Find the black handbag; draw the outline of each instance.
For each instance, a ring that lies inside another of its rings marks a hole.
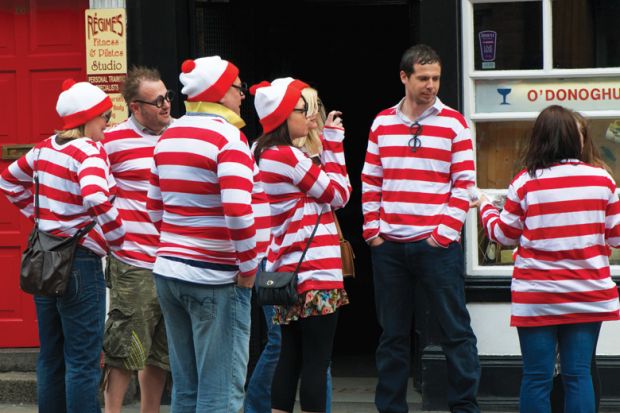
[[[320,223],[322,212],[318,216],[316,224],[308,240],[297,266],[293,272],[261,272],[257,274],[256,285],[257,283],[257,303],[260,305],[277,305],[288,306],[296,303],[298,299],[297,288],[297,277],[300,266],[303,261]]]
[[[81,238],[89,232],[95,225],[94,221],[80,230],[71,237],[60,237],[38,230],[39,216],[39,182],[36,167],[34,171],[35,207],[35,224],[29,238],[27,246],[22,256],[20,275],[20,288],[25,292],[30,294],[51,297],[63,296],[69,280],[73,264],[75,251]]]

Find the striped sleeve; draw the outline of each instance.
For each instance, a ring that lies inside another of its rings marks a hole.
[[[163,213],[163,209],[162,196],[159,181],[159,177],[157,165],[153,162],[151,169],[150,180],[149,179],[150,185],[147,194],[147,199],[146,208],[151,221],[155,226],[158,232],[160,232],[161,228]]]
[[[496,207],[487,201],[483,201],[480,207],[480,214],[483,225],[490,239],[503,245],[508,246],[517,245],[523,230],[523,219],[520,204],[520,200],[512,184],[509,189],[504,208],[500,214]]]
[[[475,184],[475,170],[473,158],[473,149],[470,131],[463,118],[456,112],[460,121],[464,123],[452,143],[451,165],[450,166],[451,184],[450,197],[445,211],[438,226],[432,232],[431,237],[440,245],[446,247],[452,242],[458,240],[469,208],[469,198],[467,190],[468,187]]]
[[[256,243],[257,257],[259,260],[265,257],[271,238],[271,213],[269,200],[263,186],[263,184],[259,169],[252,156],[254,163],[252,201],[252,207],[254,215],[256,234]]]
[[[340,208],[346,205],[349,199],[350,193],[350,186],[345,164],[344,163],[344,157],[338,159],[336,153],[342,150],[342,141],[343,135],[337,138],[337,134],[330,134],[329,132],[324,135],[326,144],[322,155],[322,159],[325,163],[326,167],[325,171],[320,167],[314,164],[311,159],[298,149],[290,147],[292,156],[289,160],[293,166],[292,173],[293,184],[297,186],[301,192],[305,193],[314,198],[320,203],[328,204],[335,208]],[[327,164],[332,164],[328,171]],[[333,151],[330,147],[336,149],[336,152]],[[330,141],[329,136],[335,140]]]
[[[242,140],[235,140],[226,144],[218,154],[217,165],[217,177],[219,184],[223,211],[226,224],[237,255],[241,277],[255,276],[257,267],[256,232],[252,207],[253,178],[255,162],[253,160],[248,147]]]
[[[97,155],[87,156],[81,163],[77,172],[81,195],[83,199],[83,205],[91,216],[94,216],[102,231],[107,243],[111,249],[117,249],[122,245],[125,233],[120,216],[117,210],[110,201],[109,182],[109,171],[107,157],[100,147]]]
[[[366,155],[361,177],[362,185],[362,206],[364,222],[363,223],[363,238],[368,242],[379,236],[380,230],[380,213],[382,193],[383,175],[383,169],[379,153],[378,140],[376,129],[373,124],[369,137]]]

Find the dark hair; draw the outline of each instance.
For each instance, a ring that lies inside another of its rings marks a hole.
[[[152,81],[156,82],[161,80],[161,75],[157,69],[140,66],[132,66],[128,72],[127,76],[121,86],[121,92],[125,101],[128,105],[138,97],[139,93],[138,93],[140,85],[142,81]]]
[[[576,120],[572,111],[561,106],[557,105],[552,105],[543,110],[536,119],[522,164],[533,177],[537,170],[550,167],[553,164],[565,159],[582,159],[582,151],[580,138]]]
[[[283,122],[282,124],[272,131],[268,133],[264,134],[257,139],[257,143],[254,152],[254,156],[257,163],[259,162],[262,152],[266,149],[273,146],[284,145],[292,146],[292,142],[290,138],[287,122]]]
[[[400,63],[400,70],[405,72],[408,78],[414,71],[414,65],[417,64],[423,65],[437,63],[441,66],[441,60],[437,52],[429,46],[424,44],[418,44],[407,49],[402,55]]]
[[[583,138],[583,145],[581,159],[583,162],[606,169],[611,174],[611,170],[601,157],[599,149],[594,143],[593,139],[589,133],[588,122],[579,112],[572,112],[577,122],[579,131]]]

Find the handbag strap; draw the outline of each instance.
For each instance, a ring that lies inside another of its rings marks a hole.
[[[39,205],[39,190],[38,167],[38,163],[41,150],[39,147],[39,149],[33,166],[34,193],[35,192],[34,198],[35,214],[35,226],[38,230],[39,218],[40,220]]]
[[[40,214],[39,207],[39,188],[38,167],[38,163],[41,151],[40,147],[35,160],[33,170],[34,190],[35,222],[35,226],[38,231]],[[86,226],[77,231],[71,238],[80,239],[94,228],[97,223],[93,220]]]
[[[311,242],[314,237],[320,223],[320,220],[323,213],[323,211],[321,211],[317,217],[317,221],[311,234],[307,242],[303,252],[299,261],[295,269],[294,273],[297,274],[301,265],[310,246]]]

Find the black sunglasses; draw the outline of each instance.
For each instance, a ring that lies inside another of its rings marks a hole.
[[[155,100],[151,101],[147,101],[136,99],[133,101],[135,102],[156,106],[157,108],[161,108],[165,105],[164,104],[165,101],[170,102],[175,98],[175,92],[171,90],[168,90],[165,95],[159,95]]]
[[[112,116],[112,112],[110,111],[111,112],[107,112],[100,115],[100,117],[104,119],[107,125],[109,122]]]
[[[247,83],[243,82],[242,81],[240,85],[237,85],[233,84],[230,86],[236,89],[241,93],[239,94],[247,95],[248,93],[248,87]]]
[[[420,149],[421,145],[421,141],[419,137],[423,131],[423,127],[420,123],[416,121],[409,127],[411,135],[412,133],[413,137],[409,140],[408,145],[412,151],[412,152],[416,152],[419,147]]]

